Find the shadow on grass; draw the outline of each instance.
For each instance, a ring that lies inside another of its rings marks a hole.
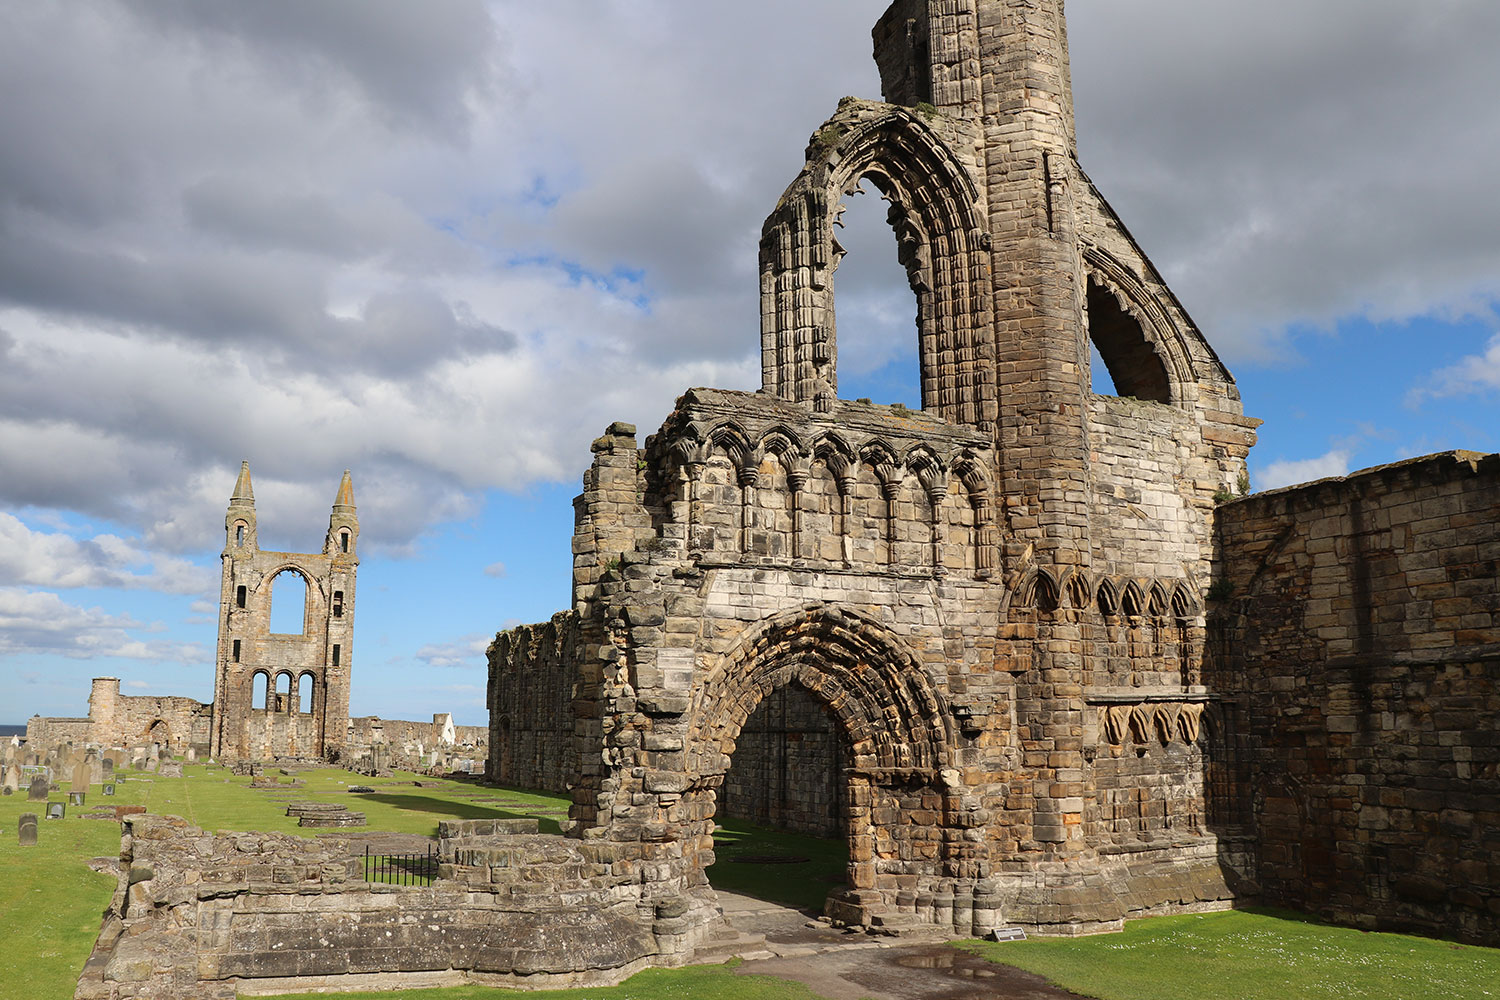
[[[772,829],[733,819],[724,819],[715,827],[714,838],[716,862],[706,873],[713,887],[799,908],[813,914],[821,914],[828,892],[846,884],[847,866],[847,842],[842,838],[830,839]]]
[[[540,833],[561,834],[561,828],[557,820],[528,813],[490,807],[470,802],[458,802],[426,795],[382,793],[356,794],[350,798],[358,802],[377,802],[400,810],[432,814],[440,814],[462,819],[501,819],[538,818]]]

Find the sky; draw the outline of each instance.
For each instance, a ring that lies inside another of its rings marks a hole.
[[[750,5],[674,0],[446,0],[438,5],[395,0],[0,0],[0,722],[85,713],[90,677],[119,676],[126,694],[179,694],[210,701],[224,511],[242,458],[252,464],[262,547],[317,551],[342,471],[351,468],[361,524],[352,713],[484,724],[484,647],[499,628],[545,618],[569,604],[571,507],[593,438],[615,419],[652,431],[688,386],[759,387],[756,244],[761,223],[800,168],[807,140],[845,94],[879,98],[869,34],[885,0],[764,0]],[[1259,0],[1251,5],[1175,0],[1069,0],[1079,158],[1238,379],[1247,413],[1266,420],[1250,464],[1255,489],[1267,489],[1446,449],[1500,450],[1500,59],[1500,5],[1490,0]],[[838,284],[841,394],[917,406],[914,307],[877,196],[852,198]]]

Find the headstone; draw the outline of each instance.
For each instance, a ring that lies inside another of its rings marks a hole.
[[[189,762],[196,762],[199,757],[195,748],[189,747],[186,752],[186,760]]]
[[[8,796],[14,794],[16,791],[7,785],[0,789],[0,795]]]
[[[156,743],[152,743],[147,750],[147,760],[160,760],[161,756],[161,750],[160,745]]]
[[[20,846],[35,846],[37,842],[37,835],[38,819],[36,813],[25,813],[20,815],[18,829]]]
[[[144,763],[144,769],[148,772],[154,773],[158,770],[160,763],[159,759],[155,757],[148,757]]]
[[[86,791],[91,782],[91,769],[86,762],[81,759],[73,766],[71,773],[71,790],[76,791]]]
[[[68,794],[68,804],[74,806],[81,806],[85,804],[85,799],[86,793],[81,791],[70,791]]]
[[[115,786],[112,784],[104,784],[102,790],[102,794],[106,796],[113,796],[115,793]]]
[[[85,762],[89,770],[89,779],[91,784],[102,783],[104,776],[103,764],[97,749],[90,749],[85,756]]]
[[[66,807],[64,803],[60,802],[48,802],[46,810],[46,819],[50,820],[57,819],[63,819],[66,814]]]
[[[160,775],[165,778],[170,777],[179,778],[183,776],[182,763],[175,761],[163,761],[160,766]]]
[[[3,786],[7,791],[12,793],[20,789],[21,771],[19,765],[12,763],[6,767],[3,782]]]
[[[29,789],[28,796],[28,800],[35,801],[46,801],[50,790],[50,786],[46,778],[38,776],[32,779]]]
[[[115,764],[113,759],[109,757],[105,757],[101,759],[101,772],[103,777],[107,778],[113,775],[115,768]]]

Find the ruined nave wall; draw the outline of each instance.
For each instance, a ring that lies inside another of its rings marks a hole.
[[[1241,692],[1246,735],[1242,797],[1255,823],[1263,899],[1362,926],[1412,929],[1495,945],[1500,942],[1500,567],[1500,456],[1456,451],[1239,500],[1218,510],[1218,603],[1211,617],[1210,683]]]

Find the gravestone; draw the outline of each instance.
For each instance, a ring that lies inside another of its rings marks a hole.
[[[35,846],[37,842],[37,835],[38,819],[36,813],[23,813],[19,819],[18,830],[20,846]]]
[[[159,758],[155,757],[148,757],[144,763],[144,770],[150,773],[158,772],[160,764]]]
[[[46,778],[38,776],[32,779],[29,789],[28,796],[28,800],[35,801],[46,801],[50,790],[50,786]]]
[[[62,819],[66,816],[66,805],[61,802],[49,802],[46,809],[45,818],[49,820]]]
[[[3,785],[6,791],[12,793],[20,789],[21,771],[19,766],[12,762],[5,770]]]
[[[187,762],[196,762],[198,758],[197,750],[193,747],[189,747],[186,752],[186,758]]]
[[[91,782],[91,770],[89,766],[83,759],[78,759],[71,771],[71,790],[80,792],[86,791]]]
[[[70,791],[68,794],[68,804],[74,806],[84,806],[86,793],[81,791]]]
[[[179,778],[183,776],[182,766],[181,762],[167,760],[161,763],[159,772],[162,777],[172,777]]]
[[[102,794],[106,796],[113,796],[115,793],[115,788],[114,784],[104,784],[102,790]]]
[[[97,749],[90,749],[85,756],[85,762],[89,771],[89,780],[91,784],[102,783],[104,775],[103,764]]]
[[[114,754],[109,754],[102,757],[101,764],[104,771],[108,774],[113,772],[117,766],[117,760]]]
[[[8,796],[14,794],[16,791],[7,785],[0,789],[0,795]]]

